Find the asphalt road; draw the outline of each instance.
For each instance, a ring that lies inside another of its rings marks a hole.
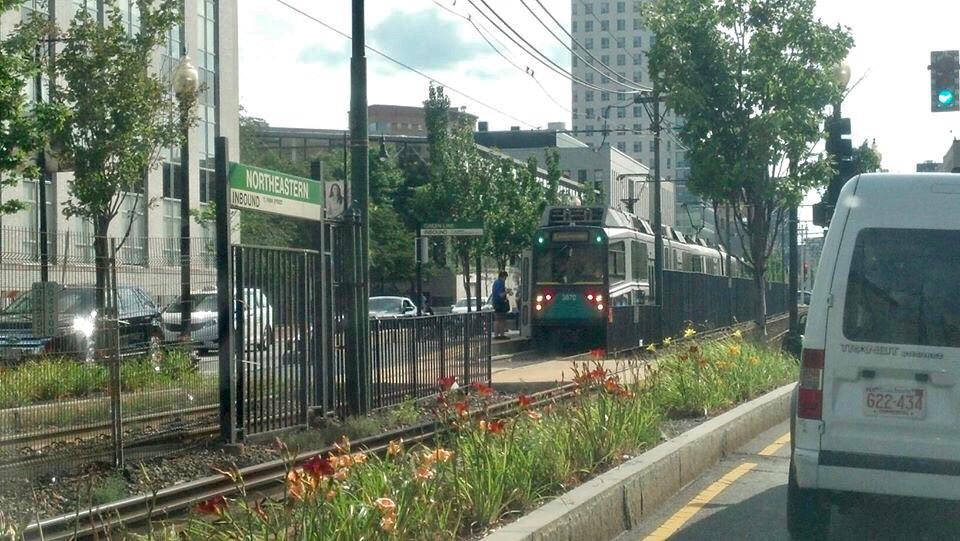
[[[633,541],[658,539],[685,540],[789,540],[785,512],[789,455],[789,425],[784,423],[760,436],[718,464],[676,496],[654,515],[643,520],[639,527],[618,537],[616,541]],[[844,515],[834,508],[829,540],[941,539],[960,539],[960,505],[918,500],[873,501]]]

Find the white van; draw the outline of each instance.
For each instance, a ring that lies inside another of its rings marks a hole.
[[[828,531],[832,504],[853,505],[868,495],[902,496],[960,500],[960,174],[893,175],[871,174],[855,177],[844,185],[825,241],[804,335],[800,377],[791,424],[792,448],[788,488],[788,529],[794,537],[822,537]]]

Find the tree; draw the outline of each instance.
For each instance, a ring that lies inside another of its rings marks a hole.
[[[58,126],[61,119],[60,109],[48,103],[31,104],[23,90],[34,83],[33,79],[42,68],[38,54],[42,38],[48,33],[48,24],[44,16],[33,14],[22,22],[6,37],[0,40],[0,216],[17,212],[24,207],[23,202],[13,198],[2,198],[3,188],[16,186],[19,178],[40,179],[40,172],[36,165],[36,155],[43,149],[47,134]],[[21,7],[23,0],[0,0],[0,16]]]
[[[881,156],[876,148],[875,141],[871,144],[865,139],[859,147],[853,149],[853,153],[852,157],[854,168],[854,174],[857,175],[865,173],[877,172],[882,170],[881,163]]]
[[[104,0],[106,19],[102,25],[82,9],[70,25],[65,48],[58,58],[57,71],[65,86],[58,94],[68,109],[66,119],[58,136],[63,146],[62,159],[72,165],[73,177],[68,186],[69,199],[64,205],[64,214],[91,220],[94,229],[97,266],[98,305],[103,307],[108,249],[106,237],[110,225],[130,195],[142,192],[145,173],[159,164],[162,150],[180,143],[180,113],[168,82],[152,70],[153,54],[165,41],[168,32],[178,20],[179,0],[137,0],[140,17],[140,29],[134,32],[129,32],[116,0]],[[130,224],[124,227],[123,239],[129,234]],[[194,122],[191,114],[186,120]]]
[[[644,12],[656,39],[650,50],[650,74],[670,109],[685,119],[678,137],[688,149],[692,172],[687,185],[698,195],[733,210],[733,225],[742,243],[747,264],[752,268],[757,292],[756,321],[765,330],[765,286],[768,261],[788,207],[798,205],[805,191],[823,184],[829,176],[828,164],[811,153],[814,145],[822,136],[825,106],[838,100],[841,91],[832,73],[853,45],[847,28],[827,26],[812,15],[816,0],[654,0]],[[727,247],[732,239],[723,238]]]

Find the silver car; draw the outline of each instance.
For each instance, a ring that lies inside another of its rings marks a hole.
[[[216,291],[202,291],[191,295],[193,307],[190,324],[191,334],[191,341],[195,343],[200,354],[206,354],[209,350],[218,348],[218,311]],[[273,309],[266,297],[260,289],[246,288],[244,292],[246,312],[244,318],[248,346],[263,349],[270,345],[274,338],[274,328]],[[170,343],[179,341],[183,328],[181,324],[181,301],[177,300],[166,307],[161,315],[161,324],[164,335],[164,341]]]

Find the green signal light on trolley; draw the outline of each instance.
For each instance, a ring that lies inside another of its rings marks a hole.
[[[545,242],[545,240],[544,236],[540,235],[537,239],[537,243],[542,246]]]
[[[603,241],[603,235],[601,234],[597,234],[595,238],[596,242],[598,243],[602,243]]]
[[[947,107],[953,105],[957,98],[956,94],[950,89],[942,89],[938,94],[938,101],[941,106]]]

